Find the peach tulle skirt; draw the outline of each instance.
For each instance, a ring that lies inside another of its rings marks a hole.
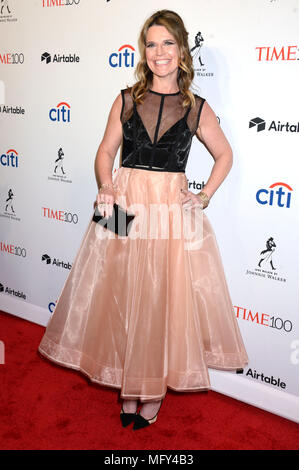
[[[123,399],[137,398],[143,402],[164,398],[168,387],[177,391],[199,391],[211,388],[208,368],[227,370],[242,369],[248,360],[233,308],[215,235],[206,214],[199,208],[184,208],[181,202],[181,188],[189,189],[185,173],[178,173],[121,167],[113,174],[113,181],[118,186],[116,202],[136,215],[128,237],[119,237],[91,220],[84,235],[81,245],[38,349],[41,354],[60,365],[79,370],[95,382],[120,389],[120,394]],[[150,208],[164,208],[155,219],[150,212]]]

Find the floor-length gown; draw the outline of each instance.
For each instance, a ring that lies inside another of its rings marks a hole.
[[[182,93],[162,94],[148,89],[143,103],[136,106],[128,88],[121,91],[122,99],[121,121],[123,130],[122,164],[113,175],[113,181],[116,186],[116,202],[135,215],[128,237],[117,236],[91,219],[82,240],[81,245],[38,349],[42,355],[63,366],[79,370],[95,382],[120,389],[120,396],[125,399],[136,398],[143,402],[164,398],[168,388],[178,391],[197,391],[211,389],[208,368],[227,370],[242,369],[249,361],[234,312],[215,235],[207,216],[200,207],[184,208],[181,201],[181,188],[189,189],[185,171],[193,136],[197,129],[205,99],[195,94],[195,107],[182,107]]]

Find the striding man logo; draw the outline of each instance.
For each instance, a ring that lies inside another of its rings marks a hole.
[[[12,203],[13,203],[13,199],[14,195],[12,189],[9,189],[8,193],[8,197],[5,202],[5,212],[9,212],[15,214],[15,212]]]
[[[0,14],[2,15],[5,13],[3,13],[6,6],[7,12],[7,13],[11,14],[11,12],[9,8],[8,1],[9,0],[1,0],[0,7],[1,7]]]
[[[267,240],[266,245],[266,249],[261,251],[262,258],[260,260],[258,264],[259,267],[261,267],[261,263],[264,262],[269,262],[271,266],[272,270],[276,270],[276,268],[274,268],[272,260],[272,256],[275,250],[276,246],[275,241],[274,243],[273,237],[271,237]]]
[[[58,157],[55,161],[55,166],[54,173],[57,174],[57,169],[60,169],[60,171],[64,176],[65,174],[63,167],[64,152],[63,152],[62,148],[59,148],[58,153]]]
[[[201,33],[199,31],[195,37],[195,43],[194,47],[192,47],[190,51],[193,58],[193,61],[198,60],[200,66],[204,66],[204,65],[201,58],[201,52],[202,44],[204,40]]]

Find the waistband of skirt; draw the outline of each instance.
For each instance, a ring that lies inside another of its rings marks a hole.
[[[156,167],[151,167],[134,165],[134,166],[125,165],[121,165],[120,168],[126,168],[140,170],[152,171],[156,172],[175,173],[181,173],[185,174],[185,170],[169,169],[160,168]]]

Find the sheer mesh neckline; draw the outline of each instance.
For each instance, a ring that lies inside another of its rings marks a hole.
[[[123,128],[123,139],[122,166],[163,171],[185,172],[186,165],[193,135],[197,132],[202,107],[205,99],[195,94],[195,106],[183,106],[183,95],[181,91],[173,93],[161,93],[148,88],[142,102],[136,103],[131,94],[132,88],[122,89],[122,103],[121,120]]]
[[[172,93],[162,93],[154,91],[150,89],[148,91],[151,93],[153,93],[157,95],[166,96],[175,96],[181,93],[180,90],[178,92]]]
[[[182,121],[188,110],[181,105],[182,98],[180,91],[175,93],[167,94],[160,93],[149,89],[149,93],[147,94],[143,103],[134,103],[135,113],[141,122],[141,126],[145,129],[152,145],[155,146],[159,143],[163,136],[165,135],[164,141],[170,135],[172,131],[178,131],[177,127]]]

